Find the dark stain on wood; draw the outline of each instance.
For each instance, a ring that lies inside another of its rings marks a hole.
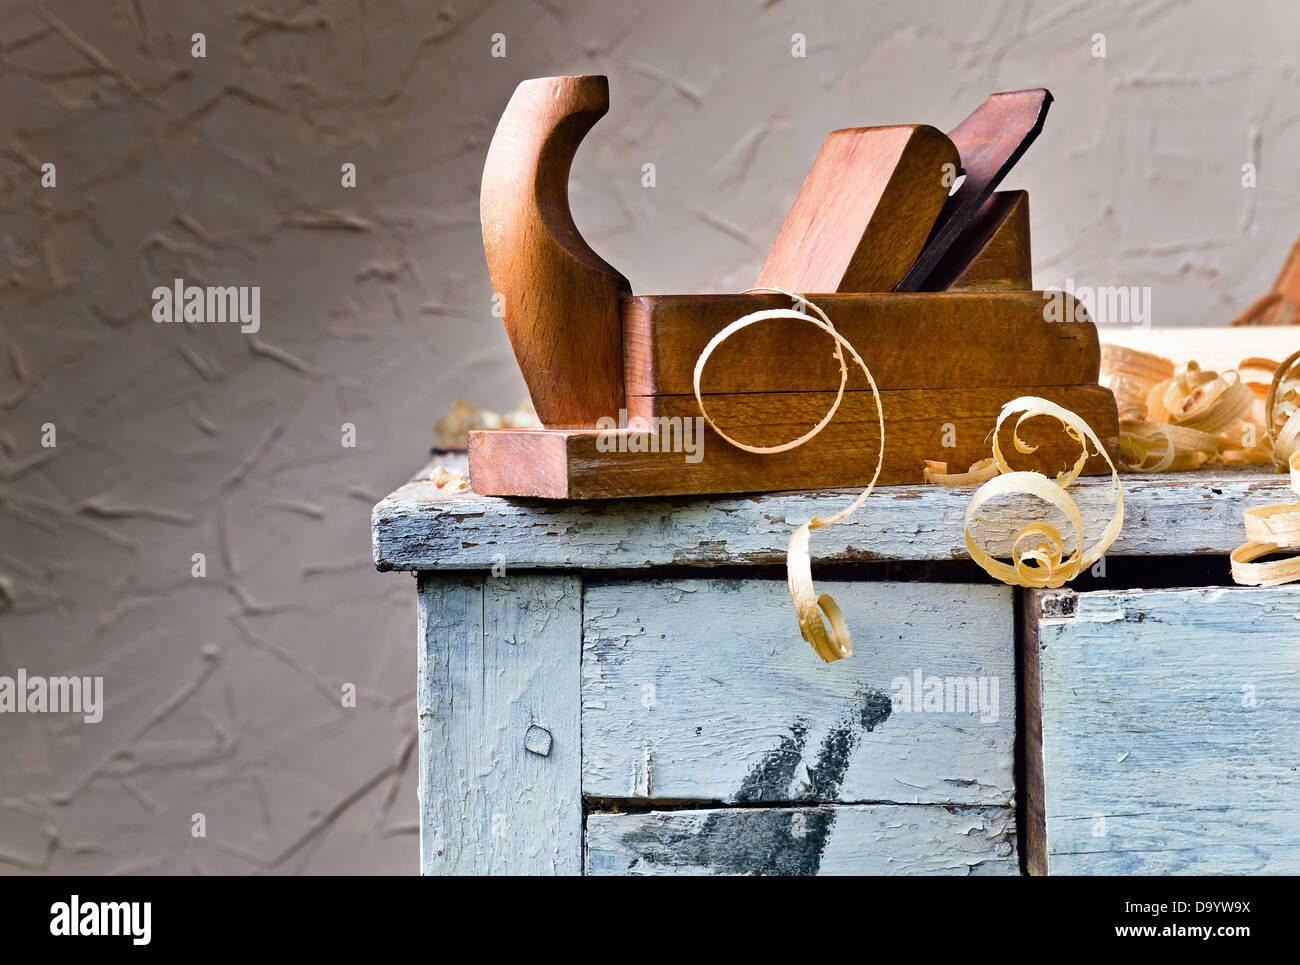
[[[734,799],[738,803],[761,803],[783,799],[793,781],[798,767],[802,759],[807,733],[806,721],[798,720],[791,725],[790,734],[783,736],[777,747],[766,753],[744,779]]]
[[[836,815],[835,808],[822,805],[791,811],[775,808],[746,808],[710,813],[698,831],[666,832],[662,829],[630,831],[622,838],[642,862],[669,867],[707,867],[719,874],[757,874],[782,876],[817,875]],[[865,734],[873,731],[891,716],[892,698],[882,690],[870,690],[860,695],[858,705],[835,725],[820,744],[814,764],[805,766],[808,781],[794,794],[794,800],[817,801],[835,797],[845,777],[852,754]],[[804,756],[808,728],[806,720],[796,720],[778,746],[767,752],[745,777],[733,798],[737,804],[773,803],[791,799],[791,786]]]

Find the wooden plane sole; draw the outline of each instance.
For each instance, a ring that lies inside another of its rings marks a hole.
[[[866,486],[875,467],[880,438],[870,392],[848,392],[834,419],[815,439],[797,449],[775,454],[753,454],[734,447],[695,420],[699,413],[693,396],[653,397],[653,402],[631,402],[644,416],[664,420],[652,431],[583,429],[496,429],[471,431],[469,438],[470,481],[474,491],[484,495],[579,499],[731,493]],[[1037,394],[1079,413],[1113,454],[1119,433],[1115,401],[1109,390],[1093,385],[1036,387],[1022,392],[1008,387],[886,390],[881,393],[886,429],[885,457],[879,485],[920,483],[924,459],[945,460],[955,471],[991,454],[991,434],[1002,406],[1019,394]],[[738,393],[705,397],[710,414],[728,434],[752,445],[769,445],[795,437],[810,429],[833,399],[833,393]],[[1079,451],[1053,419],[1040,418],[1027,423],[1021,436],[1040,449],[1029,456],[1013,452],[1009,425],[1003,427],[1002,446],[1013,467],[1053,473],[1072,464]],[[1085,468],[1088,475],[1109,472],[1104,460],[1095,456]]]

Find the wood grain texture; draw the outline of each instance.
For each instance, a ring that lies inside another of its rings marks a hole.
[[[874,401],[868,392],[848,392],[834,419],[816,438],[796,449],[778,453],[752,453],[734,447],[700,422],[703,445],[696,461],[687,461],[688,452],[633,452],[646,438],[646,433],[624,433],[622,442],[592,430],[474,430],[469,433],[470,482],[475,491],[487,495],[590,499],[865,486],[873,475],[880,438]],[[886,428],[885,458],[879,481],[882,485],[920,483],[925,459],[945,458],[963,468],[990,454],[989,439],[1002,406],[1016,394],[1001,387],[945,390],[894,390],[880,393]],[[768,445],[793,439],[810,430],[834,399],[831,393],[706,395],[710,415],[733,437],[750,444]],[[1118,437],[1118,418],[1113,396],[1108,389],[1095,386],[1038,386],[1035,393],[1077,412],[1113,452]],[[1040,446],[1036,452],[1012,458],[1014,466],[1054,473],[1072,464],[1079,451],[1052,423],[1041,420],[1022,429],[1022,437]],[[629,415],[694,421],[699,411],[694,397],[662,396],[629,400]],[[1108,471],[1104,459],[1092,457],[1084,470],[1090,474]],[[1004,451],[1010,451],[1011,422],[1003,426]],[[556,452],[563,446],[563,463]]]
[[[811,807],[660,811],[638,814],[591,814],[586,825],[586,866],[588,875],[1014,875],[1018,874],[1014,809],[873,804]]]
[[[993,94],[948,135],[959,150],[966,178],[947,201],[921,254],[898,287],[899,291],[934,290],[937,286],[929,278],[934,268],[966,229],[993,191],[1040,133],[1053,96],[1043,88]]]
[[[1038,631],[1041,668],[1042,759],[1048,868],[1052,874],[1294,874],[1300,872],[1300,672],[1300,587],[1042,594]]]
[[[881,389],[1096,384],[1100,359],[1096,328],[1089,322],[1045,322],[1045,293],[1023,291],[992,293],[937,293],[860,295],[816,294],[810,296],[864,359]],[[756,311],[791,307],[790,300],[777,294],[628,296],[623,303],[627,396],[691,395],[695,363],[713,336],[735,320]],[[742,392],[836,391],[840,383],[840,368],[832,357],[834,341],[811,325],[790,318],[755,324],[737,333],[714,351],[703,373],[702,390],[711,393]],[[849,364],[849,388],[866,389],[866,381],[856,365]],[[1073,317],[1073,300],[1065,308],[1066,317]]]
[[[588,502],[504,499],[469,493],[443,497],[429,481],[415,479],[376,505],[371,516],[374,563],[380,570],[487,569],[500,554],[514,567],[636,568],[667,565],[714,566],[745,564],[783,565],[792,528],[816,515],[830,516],[857,496],[853,491],[773,493],[753,496]],[[1226,555],[1242,541],[1242,512],[1246,507],[1295,500],[1286,476],[1260,469],[1220,469],[1167,475],[1124,475],[1126,522],[1108,555],[1148,557],[1200,554]],[[812,536],[811,552],[815,562],[967,559],[961,524],[975,487],[898,486],[877,488],[858,513]],[[990,505],[986,522],[989,547],[1004,553],[1020,522],[1042,516],[1033,504]],[[1108,477],[1081,479],[1072,489],[1089,533],[1100,532],[1110,514]]]
[[[829,667],[817,660],[800,637],[785,581],[677,579],[587,584],[583,604],[583,794],[598,798],[720,801],[725,803],[872,802],[1007,805],[1014,803],[1015,674],[1013,590],[1003,585],[825,582],[817,590],[834,595],[853,631],[854,656]],[[932,704],[921,703],[926,686],[949,690]]]
[[[921,482],[920,463],[943,448],[943,435],[952,427],[955,444],[944,451],[945,459],[962,468],[990,453],[990,437],[1002,406],[1013,397],[1006,388],[965,388],[948,390],[892,390],[880,392],[885,421],[886,455],[882,479],[887,484]],[[774,446],[810,431],[835,402],[834,392],[707,393],[702,398],[711,416],[732,437],[749,445]],[[832,422],[805,447],[821,458],[869,463],[861,483],[869,481],[879,438],[875,401],[870,391],[847,392]],[[1117,430],[1110,391],[1093,386],[1038,386],[1037,392],[1074,410],[1093,426],[1104,443],[1115,438]],[[1044,421],[1024,425],[1021,437],[1040,448],[1038,454],[1008,457],[1020,467],[1056,471],[1071,464],[1079,453],[1078,446],[1069,442],[1052,422]],[[693,396],[658,396],[629,399],[630,418],[684,419],[699,416],[699,404]],[[714,434],[708,434],[701,466],[721,447],[736,450]],[[1011,426],[1006,423],[999,435],[1005,452],[1012,453]],[[1089,473],[1108,471],[1099,457],[1088,464]],[[783,453],[754,456],[780,463]]]
[[[1279,363],[1300,348],[1300,329],[1286,326],[1234,327],[1198,327],[1141,329],[1122,326],[1106,326],[1100,333],[1102,342],[1157,354],[1180,364],[1194,359],[1204,369],[1220,371],[1237,367],[1242,360],[1249,358],[1269,358]],[[1257,373],[1250,378],[1260,379]]]
[[[833,132],[825,139],[755,283],[755,287],[775,287],[797,292],[891,292],[921,252],[961,165],[957,149],[941,131],[926,125],[843,129]]]
[[[993,192],[932,273],[928,283],[938,290],[961,291],[996,291],[1033,289],[1028,196],[1026,191]]]
[[[508,578],[424,575],[419,582],[419,668],[418,672],[421,866],[423,874],[581,874],[580,712],[580,580],[575,576],[524,575]]]
[[[630,289],[627,280],[592,250],[575,227],[568,203],[568,178],[572,160],[583,137],[608,109],[608,83],[604,76],[538,78],[520,83],[503,114],[488,151],[479,199],[485,252],[495,294],[503,300],[505,327],[538,416],[545,426],[593,425],[600,416],[616,412],[623,405],[623,369],[619,296]]]

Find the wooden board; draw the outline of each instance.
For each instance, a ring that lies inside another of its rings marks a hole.
[[[637,814],[590,814],[586,823],[586,869],[590,875],[1018,875],[1014,809],[867,804],[793,808],[762,808],[672,811]]]
[[[1025,657],[1040,659],[1041,697],[1026,689],[1026,714],[1041,714],[1041,776],[1027,775],[1031,816],[1037,803],[1044,820],[1028,826],[1031,868],[1045,864],[1052,874],[1300,874],[1300,770],[1300,587],[1070,593],[1037,591],[1029,616],[1036,624],[1037,645]]]
[[[1121,326],[1105,326],[1100,333],[1101,342],[1158,354],[1179,364],[1195,359],[1203,369],[1219,371],[1236,368],[1242,360],[1249,358],[1269,358],[1279,363],[1300,348],[1300,327],[1281,326],[1193,327],[1140,329]]]
[[[952,291],[992,291],[1033,289],[1028,196],[1026,191],[996,192],[989,198],[932,273],[928,283],[937,289]]]
[[[1044,292],[1006,292],[854,295],[815,294],[809,297],[828,314],[837,329],[863,357],[881,389],[1007,386],[1072,385],[1096,383],[1099,370],[1097,331],[1091,323],[1046,321]],[[628,396],[691,395],[695,363],[711,338],[728,324],[755,311],[792,307],[790,300],[776,294],[627,296],[621,306]],[[750,326],[715,349],[705,369],[701,388],[708,393],[837,390],[841,371],[831,356],[835,342],[811,325],[795,320],[775,320]],[[850,361],[850,389],[866,389],[866,380]],[[1065,308],[1066,317],[1073,317],[1073,300]]]
[[[595,798],[719,801],[727,803],[856,802],[1010,805],[1014,802],[1015,666],[1013,590],[1003,585],[824,582],[817,590],[832,594],[843,609],[853,636],[854,656],[828,667],[817,660],[799,634],[786,583],[778,580],[676,579],[587,584],[583,602],[583,794]],[[939,688],[931,704],[922,702],[926,688]]]
[[[372,544],[378,569],[489,568],[495,555],[506,554],[513,567],[635,568],[676,564],[699,566],[783,563],[791,529],[799,521],[832,514],[855,498],[852,491],[772,493],[753,496],[589,503],[488,497],[471,492],[449,497],[437,491],[424,473],[373,507]],[[1241,542],[1242,510],[1249,506],[1294,500],[1286,477],[1266,469],[1222,469],[1191,473],[1125,476],[1126,522],[1111,551],[1119,556],[1225,555]],[[811,548],[815,562],[964,559],[962,519],[975,487],[920,486],[878,487],[859,513],[813,536]],[[1090,531],[1100,531],[1109,515],[1109,477],[1082,478],[1072,489]],[[1020,503],[988,507],[993,547],[1001,551],[1033,508]]]
[[[839,511],[857,495],[850,490],[594,502],[506,499],[468,492],[450,497],[439,492],[424,473],[375,505],[372,515],[372,554],[379,570],[488,569],[498,556],[521,568],[573,566],[594,569],[630,569],[658,566],[783,565],[790,533],[799,522]],[[1155,557],[1198,554],[1225,556],[1242,541],[1243,508],[1295,500],[1286,476],[1266,470],[1221,468],[1191,473],[1122,476],[1126,505],[1125,524],[1111,550],[1113,556]],[[858,513],[812,536],[811,551],[815,562],[865,562],[879,560],[937,561],[967,558],[961,523],[975,487],[919,486],[878,487]],[[1033,505],[1020,500],[987,506],[989,546],[1004,555],[1011,537],[1025,519],[1038,517]],[[1109,477],[1082,478],[1072,489],[1089,533],[1100,533],[1110,515]]]
[[[576,576],[424,576],[420,579],[418,701],[421,867],[424,874],[581,874],[580,714],[579,709],[580,582]]]
[[[870,393],[849,392],[835,418],[817,438],[793,451],[758,455],[731,446],[705,426],[697,462],[691,452],[635,452],[630,449],[649,444],[646,433],[603,434],[595,430],[473,430],[469,435],[470,482],[478,494],[580,499],[864,486],[871,480],[880,438]],[[881,485],[921,482],[924,459],[945,459],[963,468],[990,454],[988,439],[1002,405],[1018,393],[997,389],[899,390],[881,393],[887,433]],[[740,395],[707,397],[712,417],[744,442],[769,435],[781,442],[807,432],[832,399],[806,392],[781,397]],[[1110,391],[1094,386],[1038,387],[1035,392],[1078,413],[1113,451],[1118,436],[1117,411]],[[1021,436],[1041,446],[1034,454],[1014,456],[1013,465],[1055,473],[1073,463],[1079,450],[1049,421],[1028,424]],[[663,418],[695,418],[698,411],[693,397],[657,397],[642,401],[630,411]],[[1104,459],[1093,457],[1086,468],[1088,473],[1106,472]],[[1006,451],[1010,451],[1010,424],[1004,426]],[[774,422],[784,408],[789,422]]]
[[[840,129],[827,136],[754,285],[796,291],[891,292],[915,261],[929,235],[961,164],[957,149],[943,133],[927,125]]]

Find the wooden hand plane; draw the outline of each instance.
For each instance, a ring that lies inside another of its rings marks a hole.
[[[948,135],[926,125],[847,129],[828,136],[763,267],[756,286],[798,292],[820,307],[869,366],[880,391],[886,435],[881,484],[921,482],[924,460],[946,461],[955,472],[990,454],[990,434],[1003,404],[1020,395],[1040,395],[1078,412],[1113,452],[1119,429],[1114,397],[1097,383],[1100,354],[1095,326],[1067,294],[1032,291],[1027,193],[994,190],[1040,129],[1052,96],[1038,89],[995,95]],[[481,217],[488,268],[511,343],[542,428],[474,430],[469,437],[470,482],[476,493],[576,499],[864,486],[871,479],[880,442],[873,395],[860,372],[851,367],[841,406],[824,430],[803,446],[771,455],[737,449],[704,424],[693,388],[695,363],[712,338],[730,323],[757,310],[794,307],[787,296],[772,293],[635,295],[625,277],[591,249],[575,226],[568,204],[568,173],[578,145],[608,108],[608,83],[601,75],[527,80],[514,92],[490,144],[481,189]],[[711,416],[727,435],[756,447],[775,446],[804,434],[824,416],[842,382],[835,340],[798,319],[781,318],[752,325],[717,347],[701,374],[702,396]],[[1073,463],[1079,450],[1050,419],[1021,431],[1037,451],[1014,457],[1016,467],[1053,473]],[[1094,457],[1085,472],[1107,472],[1103,459]]]

